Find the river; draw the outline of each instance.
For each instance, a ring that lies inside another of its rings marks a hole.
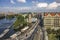
[[[11,35],[15,33],[15,32],[12,27],[9,26],[12,26],[16,19],[17,18],[14,18],[10,20],[3,18],[5,19],[1,19],[0,22],[0,34],[1,36],[2,32],[4,32],[5,29],[10,29],[10,30],[7,34],[3,36],[3,39],[9,38]]]

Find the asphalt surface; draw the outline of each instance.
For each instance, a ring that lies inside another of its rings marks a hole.
[[[37,33],[35,33],[33,40],[40,40],[41,39],[40,36],[40,26],[38,26],[38,30]]]
[[[41,19],[39,25],[36,28],[32,34],[27,40],[45,40],[45,30],[43,29],[44,27],[43,27],[43,19]],[[40,30],[39,29],[40,29]],[[38,30],[39,30],[39,31]],[[38,33],[37,33],[38,32]],[[38,36],[37,36],[38,35]]]
[[[26,39],[29,40],[33,40],[34,39],[34,35],[37,33],[38,29],[38,27],[36,27],[34,31],[30,37]]]

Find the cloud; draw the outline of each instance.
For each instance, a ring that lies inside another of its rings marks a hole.
[[[60,3],[60,0],[54,0],[58,3]]]
[[[30,11],[31,9],[31,7],[0,7],[0,11],[4,12],[3,11],[9,12],[7,11],[14,12],[19,12]]]
[[[35,3],[35,1],[32,1],[32,3]]]
[[[9,1],[13,4],[15,4],[15,2],[13,0]]]
[[[56,3],[58,4],[59,7],[60,5],[60,3]]]
[[[30,10],[32,8],[30,7],[18,7],[17,10],[21,10],[19,11],[24,10]]]
[[[39,8],[41,8],[52,9],[57,9],[55,8],[60,7],[60,3],[54,2],[53,2],[49,4],[47,3],[39,3],[35,5]]]
[[[60,3],[54,2],[52,4],[51,2],[48,6],[49,9],[57,9],[55,8],[60,7]]]
[[[49,9],[53,9],[54,7],[54,9],[58,7],[58,3],[54,2],[52,4],[51,2],[48,6]]]
[[[25,3],[27,1],[25,0],[17,0],[18,2]],[[9,1],[13,4],[14,4],[16,3],[12,0]]]
[[[21,7],[0,7],[0,11],[6,11],[19,12],[24,12],[32,11],[36,12],[34,11],[38,12],[43,11],[41,12],[47,11],[45,12],[50,11],[60,11],[60,3],[54,2],[53,2],[49,4],[47,3],[36,3],[35,5],[28,7],[29,6]],[[33,3],[35,3],[34,1]]]
[[[38,2],[37,7],[42,8],[43,7],[47,7],[49,5],[46,3],[39,3]]]
[[[38,1],[32,1],[32,3],[38,3]]]
[[[16,0],[19,2],[25,3],[27,1],[25,0]]]
[[[8,12],[8,11],[17,13],[22,12],[55,12],[53,11],[58,12],[60,11],[60,7],[59,7],[55,9],[50,9],[42,8],[30,7],[0,7],[0,12]]]

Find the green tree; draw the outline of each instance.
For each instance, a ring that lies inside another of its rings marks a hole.
[[[13,26],[15,30],[19,30],[23,28],[27,25],[27,21],[26,23],[25,19],[22,15],[18,15],[17,18],[17,19]]]
[[[7,15],[6,17],[7,19],[11,19],[14,18],[14,15]]]
[[[48,39],[51,40],[57,40],[56,36],[57,35],[52,33],[48,35]]]

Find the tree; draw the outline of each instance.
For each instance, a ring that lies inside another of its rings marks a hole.
[[[24,19],[29,18],[29,14],[28,13],[25,17],[26,18]]]
[[[27,25],[27,21],[26,23],[25,19],[22,15],[18,15],[17,18],[17,19],[13,26],[15,30],[19,30],[23,28]]]
[[[14,15],[7,15],[6,17],[7,19],[11,19],[14,18]]]
[[[49,39],[50,40],[57,40],[56,35],[57,34],[52,34],[52,33],[48,35]]]

